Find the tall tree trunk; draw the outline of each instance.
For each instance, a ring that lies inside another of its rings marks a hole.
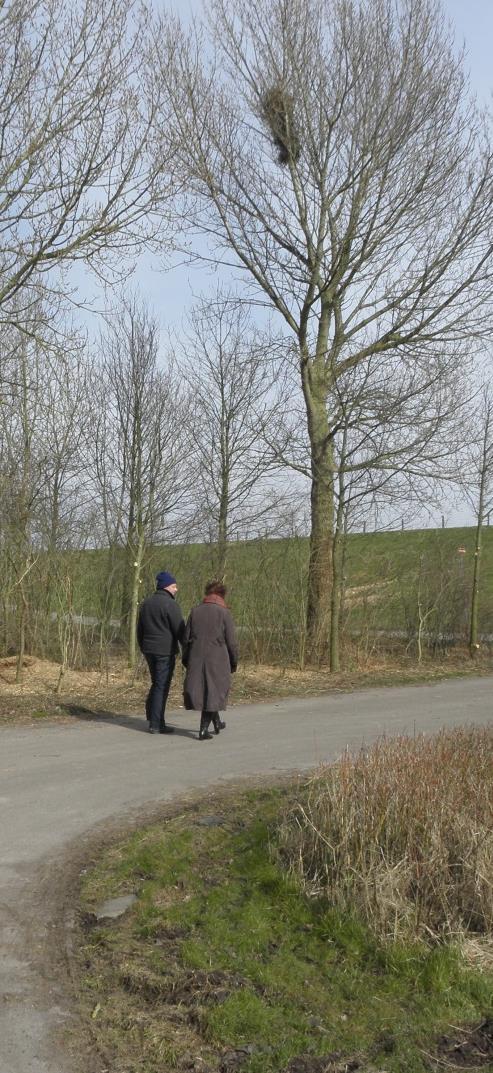
[[[331,605],[330,642],[330,671],[337,672],[340,668],[340,652],[339,641],[343,599],[345,558],[347,542],[347,521],[345,475],[345,464],[347,445],[347,426],[344,430],[338,470],[337,487],[338,491],[337,500],[337,506],[333,544],[332,582]]]
[[[109,669],[108,653],[111,631],[110,620],[117,611],[114,606],[113,591],[118,575],[117,557],[119,549],[115,548],[114,544],[110,543],[106,555],[106,566],[104,578],[100,591],[99,618],[99,660],[101,672],[105,671],[107,680],[109,679]]]
[[[344,565],[343,565],[345,541],[346,537],[344,529],[344,506],[343,501],[340,497],[338,505],[335,530],[333,540],[332,567],[331,614],[330,625],[330,670],[336,673],[340,668],[340,651],[339,644]]]
[[[137,655],[136,632],[137,619],[140,591],[140,577],[145,547],[145,537],[143,531],[140,529],[137,540],[133,548],[132,563],[132,568],[128,622],[128,665],[131,670],[135,669]]]
[[[120,619],[122,637],[128,639],[130,635],[132,602],[134,582],[134,562],[136,557],[135,552],[138,539],[136,539],[137,529],[136,517],[139,507],[134,470],[135,466],[135,442],[136,436],[134,427],[132,431],[132,472],[129,490],[129,511],[123,560],[123,566]]]
[[[478,515],[476,531],[473,576],[471,600],[469,643],[469,649],[471,657],[475,656],[479,648],[478,637],[479,586],[481,553],[481,546],[483,519],[482,511]]]
[[[61,572],[59,578],[58,596],[59,595],[57,614],[60,651],[60,666],[58,678],[55,688],[55,693],[60,694],[63,682],[69,662],[70,647],[74,626],[73,595],[72,579],[69,574]]]
[[[51,507],[51,511],[46,562],[47,575],[43,601],[47,622],[56,602],[57,589],[59,582],[59,571],[64,569],[60,562],[59,540],[60,520],[60,486],[55,475],[53,487],[53,497]]]
[[[481,556],[481,549],[484,507],[484,495],[486,476],[486,466],[483,466],[481,473],[479,498],[476,530],[471,602],[469,638],[469,651],[472,658],[476,655],[479,647],[478,638],[479,587]]]
[[[306,627],[308,650],[308,658],[320,663],[328,658],[330,650],[331,606],[334,525],[334,454],[327,405],[330,388],[331,374],[327,367],[327,353],[331,312],[326,295],[323,300],[317,332],[315,355],[310,350],[307,332],[310,302],[305,303],[299,337],[301,378],[305,402],[310,454],[311,481],[310,498],[311,523],[309,545],[308,580],[308,595],[306,613]]]
[[[218,539],[215,560],[215,569],[218,580],[223,581],[226,573],[228,542],[228,519],[229,487],[228,476],[223,474],[220,500],[219,507],[218,532]]]
[[[120,633],[123,641],[128,635],[129,625],[131,612],[132,588],[132,582],[134,554],[134,549],[131,536],[127,536],[127,541],[122,553],[123,567],[121,575],[120,625]]]
[[[329,655],[332,582],[333,578],[334,489],[334,456],[327,409],[327,402],[330,386],[330,373],[326,367],[329,323],[330,319],[330,305],[325,298],[318,325],[314,357],[311,352],[307,332],[310,303],[307,303],[303,314],[303,325],[299,335],[301,380],[306,409],[311,461],[311,522],[307,610],[307,637],[309,658],[321,664]]]
[[[469,641],[469,651],[472,658],[476,655],[479,647],[478,640],[479,585],[480,574],[482,533],[485,509],[485,496],[488,478],[489,460],[489,439],[491,415],[491,408],[488,404],[483,435],[482,454],[480,474],[474,559],[470,618]]]
[[[21,603],[19,619],[18,638],[18,650],[16,664],[16,683],[20,683],[23,679],[25,650],[26,646],[26,630],[27,602],[22,583],[20,589],[19,596]]]
[[[218,533],[218,540],[215,559],[215,568],[218,580],[223,581],[226,573],[229,509],[230,475],[230,451],[228,406],[226,398],[226,388],[224,376],[223,353],[221,346],[219,350],[220,372],[220,393],[221,411],[219,437],[220,441],[221,473],[221,484],[219,500]]]
[[[329,647],[333,569],[334,503],[334,475],[332,446],[330,440],[325,397],[318,399],[311,393],[307,405],[309,421],[312,478],[311,491],[311,521],[307,613],[307,632],[309,657],[320,663],[329,656]]]
[[[329,483],[317,478],[312,481],[311,500],[311,522],[307,616],[307,632],[309,652],[320,663],[327,657],[329,644],[332,574],[333,539],[329,519],[333,504],[332,488]]]
[[[20,489],[17,504],[18,520],[17,541],[20,553],[18,563],[19,582],[18,587],[20,604],[18,642],[18,655],[16,669],[16,682],[20,682],[23,676],[24,658],[26,647],[26,636],[29,613],[28,597],[24,585],[24,579],[30,568],[31,548],[29,489],[31,462],[31,445],[32,433],[28,403],[29,389],[26,348],[24,341],[21,347],[20,376],[22,394],[20,407],[21,413],[23,448],[22,453]]]
[[[329,655],[330,671],[337,672],[340,668],[339,635],[339,629],[342,575],[341,566],[341,550],[342,537],[338,530],[336,530],[333,543],[332,576],[331,606],[330,629],[330,648]]]
[[[142,562],[141,553],[142,534],[139,519],[140,517],[133,482],[130,494],[130,503],[129,520],[123,557],[123,570],[121,595],[120,632],[126,643],[129,666],[133,666],[131,652],[135,595],[135,587],[138,583]]]
[[[224,581],[226,573],[228,548],[226,540],[220,536],[218,542],[214,559],[214,572],[218,580]]]

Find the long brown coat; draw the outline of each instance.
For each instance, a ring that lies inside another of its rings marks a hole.
[[[183,648],[183,661],[186,667],[186,673],[184,685],[184,702],[186,710],[217,711],[226,709],[231,680],[231,672],[236,670],[238,659],[238,650],[233,620],[230,612],[220,598],[206,597],[205,601],[192,609],[186,627]]]

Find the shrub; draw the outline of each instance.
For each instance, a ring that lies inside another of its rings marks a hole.
[[[322,768],[302,790],[300,798],[284,817],[280,830],[281,851],[290,869],[299,876],[306,892],[326,896],[333,906],[360,914],[381,937],[416,936],[432,939],[468,933],[485,933],[493,930],[493,729],[464,727],[428,737],[385,739],[356,755],[346,754],[336,764]]]

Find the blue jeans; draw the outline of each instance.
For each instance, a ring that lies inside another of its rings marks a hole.
[[[152,683],[146,701],[146,716],[152,728],[156,730],[162,729],[165,724],[165,709],[170,687],[175,665],[175,656],[162,656],[146,653],[145,657],[149,668]]]

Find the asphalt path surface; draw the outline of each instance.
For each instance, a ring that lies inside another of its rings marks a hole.
[[[493,718],[493,677],[447,681],[433,685],[381,689],[235,708],[227,712],[227,729],[209,742],[197,742],[198,714],[170,711],[168,721],[176,728],[173,736],[148,735],[143,717],[98,717],[91,721],[74,718],[71,724],[0,729],[0,1073],[71,1073],[90,1069],[66,1048],[66,1029],[72,1018],[61,958],[58,972],[46,951],[63,942],[50,909],[58,880],[63,885],[64,863],[73,851],[90,854],[91,839],[106,828],[123,832],[130,823],[150,815],[158,806],[192,792],[206,791],[246,777],[301,772],[339,756],[346,746],[356,748],[384,734],[428,732],[465,723],[488,724]]]

